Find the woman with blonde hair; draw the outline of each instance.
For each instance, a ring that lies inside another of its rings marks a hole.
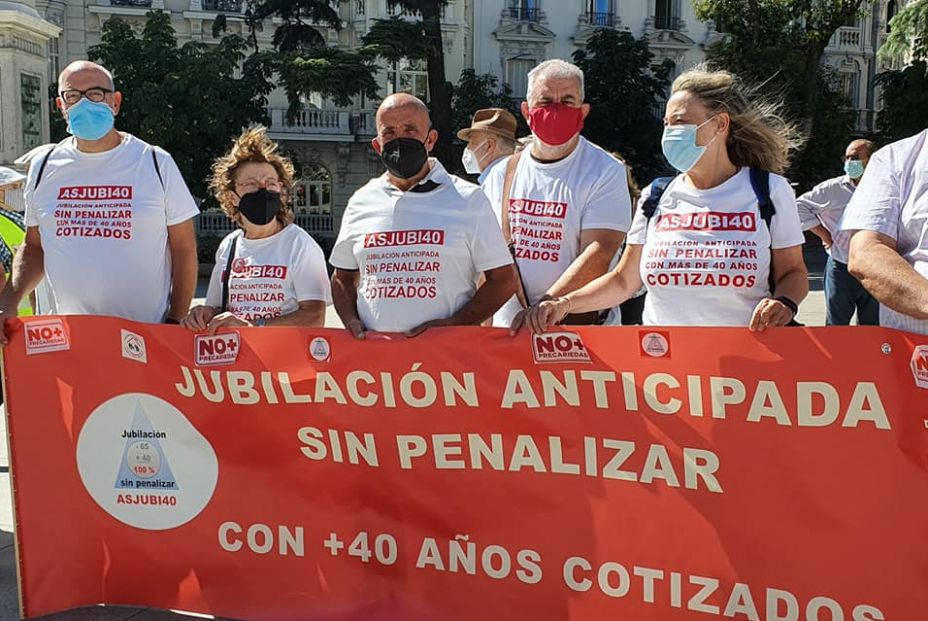
[[[311,236],[293,223],[293,214],[290,204],[294,167],[289,160],[278,153],[278,145],[267,137],[265,127],[254,127],[244,131],[234,142],[230,151],[213,164],[210,186],[224,213],[241,228],[223,239],[219,246],[204,305],[192,308],[181,324],[192,330],[208,330],[211,334],[221,327],[246,326],[324,326],[326,306],[332,302],[324,255]]]
[[[723,71],[710,71],[700,67],[682,74],[674,82],[665,113],[662,145],[665,158],[681,174],[654,182],[643,193],[628,238],[628,247],[616,269],[567,295],[543,302],[530,310],[528,321],[534,331],[542,332],[568,314],[608,308],[626,300],[643,285],[647,290],[643,319],[644,325],[748,326],[753,332],[790,324],[808,292],[808,279],[801,249],[804,240],[793,191],[787,180],[781,176],[787,167],[790,151],[800,143],[795,128],[782,120],[774,106],[754,100],[734,75]]]

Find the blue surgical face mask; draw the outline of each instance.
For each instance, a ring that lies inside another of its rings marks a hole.
[[[93,141],[99,140],[108,134],[114,127],[114,114],[109,105],[104,102],[92,102],[85,98],[83,98],[66,110],[68,124],[67,131],[78,139]]]
[[[844,167],[845,172],[850,179],[856,180],[862,177],[865,170],[865,166],[861,160],[846,160]]]
[[[662,140],[662,147],[663,153],[669,164],[682,173],[686,173],[693,168],[703,155],[710,144],[714,141],[717,134],[705,146],[698,146],[696,142],[698,129],[716,117],[711,117],[699,125],[688,124],[678,125],[665,125]]]

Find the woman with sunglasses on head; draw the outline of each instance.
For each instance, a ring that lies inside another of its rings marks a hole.
[[[575,292],[544,302],[530,310],[528,321],[534,331],[542,332],[568,314],[608,308],[625,301],[643,285],[647,290],[643,319],[644,325],[745,326],[754,331],[790,324],[808,292],[808,277],[802,254],[803,235],[793,189],[783,176],[790,152],[799,142],[796,130],[781,119],[775,107],[751,99],[736,77],[726,72],[698,68],[680,75],[674,82],[664,121],[663,151],[669,163],[681,173],[673,178],[656,180],[642,194],[627,242],[629,246],[615,269]]]
[[[181,324],[192,330],[209,330],[211,334],[221,327],[254,326],[324,326],[326,306],[332,302],[324,253],[310,235],[292,223],[294,216],[289,204],[294,172],[293,164],[277,152],[279,146],[267,137],[265,127],[254,127],[243,132],[234,143],[231,150],[213,164],[210,187],[224,211],[240,228],[227,236],[219,245],[204,305],[192,308]]]

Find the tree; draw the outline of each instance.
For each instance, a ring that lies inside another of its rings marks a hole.
[[[403,58],[425,60],[427,64],[429,95],[429,107],[433,126],[438,132],[438,140],[433,153],[445,166],[455,167],[460,153],[453,148],[452,103],[452,86],[446,81],[441,24],[441,13],[448,0],[388,0],[389,6],[399,8],[410,14],[420,16],[418,20],[410,21],[395,17],[388,20],[377,20],[363,40],[380,56],[391,62],[397,62]]]
[[[246,56],[247,41],[237,36],[224,36],[215,46],[192,41],[179,48],[169,14],[155,10],[148,13],[141,37],[137,37],[129,24],[118,18],[110,18],[103,25],[101,43],[89,49],[89,57],[112,71],[119,91],[124,94],[117,127],[171,152],[194,196],[207,197],[206,181],[212,162],[228,148],[231,139],[245,127],[256,122],[266,122],[266,95],[273,89],[267,71],[256,59]]]
[[[498,77],[490,73],[479,75],[472,69],[468,68],[462,72],[457,85],[453,88],[452,109],[452,119],[453,127],[457,130],[470,126],[473,115],[477,110],[489,108],[502,108],[512,112],[520,122],[521,133],[527,133],[527,127],[522,119],[520,110],[516,102],[512,97],[511,87],[507,83],[500,84]]]
[[[852,126],[852,116],[846,100],[838,94],[833,75],[822,63],[827,45],[837,29],[867,10],[873,0],[779,0],[775,2],[756,0],[694,0],[699,19],[712,20],[726,33],[726,38],[708,48],[707,57],[711,64],[732,71],[751,83],[758,85],[758,93],[774,101],[783,102],[788,117],[799,126],[808,139],[793,159],[791,176],[806,187],[832,174],[849,137]]]
[[[591,112],[585,123],[583,134],[604,148],[617,151],[628,161],[640,183],[647,183],[667,170],[661,151],[662,121],[654,114],[655,106],[665,95],[672,66],[669,60],[661,64],[655,64],[646,39],[637,40],[628,32],[600,29],[593,34],[584,50],[575,51],[573,60],[585,73],[585,99],[591,106]]]
[[[919,0],[909,5],[899,12],[890,23],[891,30],[886,42],[878,52],[881,58],[911,58],[911,62],[903,68],[886,71],[877,76],[877,82],[882,88],[882,109],[877,119],[880,142],[890,142],[916,134],[928,127],[928,0]]]
[[[287,93],[291,116],[295,114],[305,99],[317,93],[330,98],[338,105],[348,106],[354,97],[361,95],[374,98],[377,94],[375,54],[370,50],[349,51],[328,46],[321,28],[340,29],[342,24],[337,11],[328,0],[248,0],[245,16],[255,57],[277,74],[279,83]],[[257,33],[274,18],[280,20],[272,37],[273,50],[260,50]]]

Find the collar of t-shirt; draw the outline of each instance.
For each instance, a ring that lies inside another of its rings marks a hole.
[[[433,191],[440,189],[443,184],[450,182],[447,172],[438,160],[434,158],[428,158],[431,168],[428,174],[415,186],[404,192],[392,184],[389,180],[388,173],[384,173],[381,178],[381,183],[383,190],[389,194],[408,194],[426,196]]]
[[[569,165],[572,161],[578,157],[578,153],[585,147],[586,139],[581,135],[577,144],[573,151],[566,156],[555,161],[540,161],[531,155],[530,149],[528,152],[529,157],[524,159],[530,162],[532,166],[543,169],[555,169],[564,166]]]

